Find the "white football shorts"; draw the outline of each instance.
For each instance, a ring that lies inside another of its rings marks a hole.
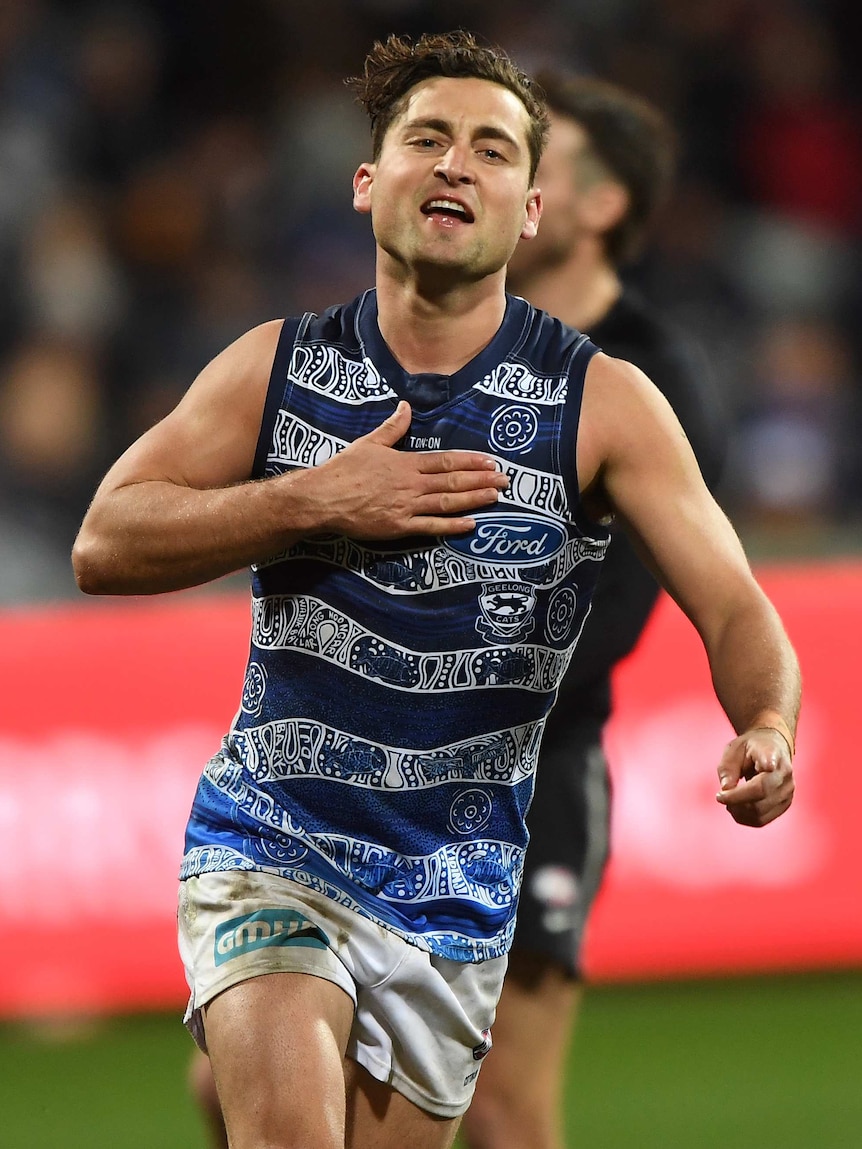
[[[179,947],[191,993],[184,1021],[200,1047],[206,1049],[201,1009],[220,992],[251,977],[278,972],[297,972],[322,977],[340,986],[355,1003],[354,1020],[346,1052],[378,1080],[387,1083],[425,1111],[447,1118],[459,1117],[470,1104],[482,1059],[491,1048],[491,1030],[507,964],[505,956],[479,963],[461,963],[427,953],[374,922],[320,894],[284,877],[257,871],[232,871],[203,874],[180,883],[178,920]]]

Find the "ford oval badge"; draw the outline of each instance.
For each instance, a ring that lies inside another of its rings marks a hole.
[[[510,564],[518,566],[534,565],[546,562],[562,549],[566,536],[564,530],[557,522],[529,514],[489,514],[478,516],[476,528],[469,535],[448,537],[444,541],[449,548],[476,561],[494,564]]]

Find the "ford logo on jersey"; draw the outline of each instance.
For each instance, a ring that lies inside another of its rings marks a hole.
[[[566,536],[561,526],[553,521],[530,514],[490,514],[477,517],[477,526],[470,535],[446,537],[445,542],[448,547],[475,560],[494,563],[509,563],[521,566],[546,562],[563,548]]]

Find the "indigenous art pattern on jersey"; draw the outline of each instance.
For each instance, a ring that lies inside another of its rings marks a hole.
[[[368,543],[330,534],[305,540],[253,568],[251,648],[239,712],[221,750],[204,770],[190,818],[181,877],[212,870],[263,869],[285,875],[365,915],[422,947],[455,960],[477,961],[501,955],[510,944],[527,836],[525,826],[544,721],[586,616],[608,534],[581,515],[574,466],[583,375],[595,348],[585,337],[510,296],[504,322],[489,346],[454,376],[418,379],[433,404],[414,404],[411,428],[400,449],[480,450],[494,456],[511,481],[494,506],[476,513],[477,527],[468,535]],[[255,471],[262,478],[322,464],[387,418],[416,382],[398,366],[379,334],[374,291],[348,305],[286,324],[274,364]]]

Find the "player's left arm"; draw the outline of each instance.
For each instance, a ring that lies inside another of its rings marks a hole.
[[[716,694],[738,735],[726,749],[718,768],[721,786],[719,798],[739,823],[759,826],[773,820],[789,807],[793,794],[792,760],[800,694],[799,663],[776,610],[756,581],[734,529],[705,486],[687,438],[668,403],[644,374],[630,364],[597,354],[587,372],[578,445],[578,472],[586,508],[596,515],[610,509],[624,525],[648,566],[696,626],[707,652]]]

